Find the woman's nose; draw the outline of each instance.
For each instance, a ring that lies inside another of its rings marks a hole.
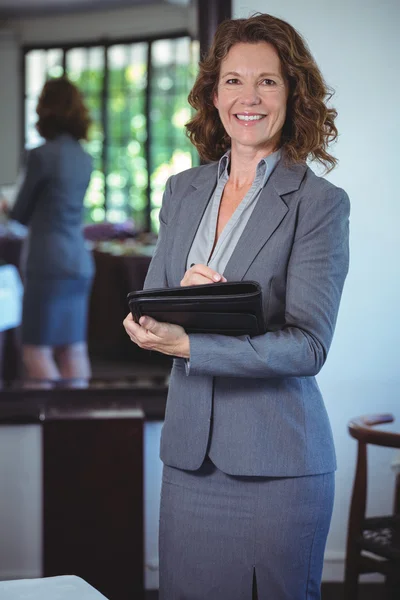
[[[242,104],[246,106],[256,105],[260,103],[260,97],[259,97],[257,88],[254,86],[244,86],[241,91],[241,97],[240,99]]]

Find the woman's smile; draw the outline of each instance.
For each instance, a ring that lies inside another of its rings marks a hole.
[[[281,71],[280,59],[277,52],[273,46],[265,42],[257,43],[238,43],[231,48],[221,65],[221,71],[218,83],[217,91],[214,97],[214,104],[217,109],[224,128],[231,139],[231,146],[234,153],[244,147],[252,147],[262,150],[266,155],[276,150],[279,145],[282,129],[286,118],[287,86]]]
[[[253,113],[237,113],[233,115],[240,123],[246,126],[253,125],[258,123],[266,117],[267,115],[263,114]]]

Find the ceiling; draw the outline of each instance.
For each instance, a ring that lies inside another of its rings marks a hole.
[[[113,8],[131,6],[139,6],[164,3],[171,4],[188,5],[191,0],[0,0],[0,19],[9,18],[20,18],[37,15],[41,15],[89,10],[98,10],[106,8]]]

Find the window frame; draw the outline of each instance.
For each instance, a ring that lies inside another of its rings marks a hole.
[[[187,36],[192,43],[195,39],[188,29],[184,29],[150,35],[114,38],[97,38],[90,40],[56,44],[52,43],[22,45],[21,50],[21,86],[22,92],[20,110],[22,127],[20,143],[22,156],[25,147],[26,117],[26,102],[27,98],[26,79],[26,54],[35,50],[47,50],[58,49],[62,51],[62,63],[63,75],[66,70],[66,55],[69,50],[76,48],[102,47],[104,54],[104,75],[101,96],[101,116],[104,134],[104,138],[101,162],[102,171],[107,174],[108,162],[108,144],[109,138],[107,106],[108,97],[108,84],[109,70],[107,58],[109,48],[115,45],[142,43],[147,43],[147,72],[148,84],[145,93],[145,111],[146,123],[150,124],[151,87],[149,83],[151,81],[152,63],[152,43],[162,40],[173,40]],[[151,232],[151,176],[152,172],[151,155],[151,127],[147,127],[147,137],[144,143],[144,152],[147,164],[147,189],[146,194],[147,200],[145,210],[145,223],[144,232]],[[104,208],[107,209],[108,189],[105,177],[104,198]]]

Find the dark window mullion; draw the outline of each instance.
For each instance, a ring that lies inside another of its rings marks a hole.
[[[27,59],[27,52],[22,51],[20,56],[21,66],[22,81],[23,97],[23,104],[21,108],[21,121],[22,125],[20,133],[20,139],[22,152],[26,146],[27,139],[26,132],[27,127],[26,120],[26,116],[28,97],[27,87],[26,83],[27,71],[26,65]],[[18,164],[18,169],[20,168],[20,164]]]
[[[152,81],[152,42],[149,42],[148,46],[147,63],[147,81],[145,99],[145,113],[147,133],[145,144],[145,155],[147,166],[147,198],[145,220],[145,227],[146,231],[151,231],[151,175],[152,171],[151,148],[151,136],[152,136],[150,115],[151,109]]]
[[[178,75],[178,71],[179,67],[177,53],[178,55],[178,42],[177,41],[173,42],[172,41],[174,50],[173,55],[173,64],[169,67],[171,68],[172,80],[173,84],[170,90],[173,101],[169,105],[171,108],[170,113],[170,117],[169,121],[172,122],[172,118],[175,111],[176,104],[178,96],[177,83]],[[171,129],[173,140],[173,144],[171,148],[171,157],[172,159],[173,150],[176,146],[177,133],[175,127],[172,127]]]
[[[122,123],[121,134],[122,140],[122,144],[126,152],[129,143],[132,138],[130,122],[132,117],[129,109],[132,101],[131,91],[124,76],[122,89],[127,102],[127,105],[125,109],[125,118]],[[129,168],[129,174],[124,189],[124,205],[125,215],[128,217],[132,216],[133,209],[130,205],[129,201],[131,188],[133,187],[132,174],[131,170]],[[126,67],[133,64],[133,56],[132,58],[133,47],[132,43],[125,46],[125,63]]]
[[[104,69],[103,82],[101,96],[101,119],[103,130],[103,141],[101,163],[104,176],[104,209],[106,213],[108,202],[108,190],[107,179],[109,164],[108,157],[109,159],[109,143],[108,116],[109,108],[108,104],[109,96],[109,75],[108,52],[109,46],[104,46]]]

